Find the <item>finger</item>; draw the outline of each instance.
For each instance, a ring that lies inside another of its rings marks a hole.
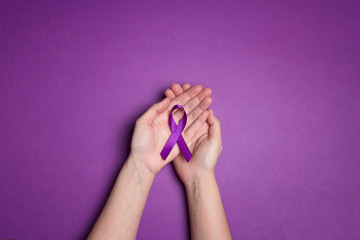
[[[184,91],[188,90],[191,86],[189,83],[186,83],[183,85],[183,89]]]
[[[162,101],[154,104],[137,120],[146,124],[150,125],[154,120],[157,116],[167,109],[170,103],[170,99],[168,98],[164,98]]]
[[[202,142],[208,138],[208,124],[206,123],[204,123],[200,128],[199,130],[193,137],[189,142],[190,146],[191,149],[195,149],[196,146],[201,144]]]
[[[200,114],[200,115],[188,128],[184,133],[184,135],[185,139],[190,140],[194,137],[194,136],[199,130],[205,122],[206,122],[209,115],[209,112],[207,111],[205,111]]]
[[[183,114],[183,113],[180,109],[176,109],[173,113],[174,118],[176,122],[180,119]],[[195,104],[193,98],[183,104],[183,106],[187,114],[188,114],[194,109],[192,109],[188,106],[187,105],[189,101],[192,101],[193,103],[191,104]],[[200,93],[194,97],[198,97],[196,98],[201,101],[204,97],[207,97],[203,94],[206,93],[208,90],[203,89],[205,90],[200,91]],[[200,87],[202,86],[200,85],[199,85]],[[191,88],[187,89],[190,90],[190,89]],[[186,90],[185,92],[187,92]],[[190,84],[189,85],[190,87]],[[196,102],[196,99],[195,100]]]
[[[173,83],[171,87],[172,90],[176,96],[177,96],[183,93],[184,92],[182,88],[179,84],[175,83]]]
[[[209,109],[209,116],[207,120],[207,121],[209,125],[209,137],[210,141],[219,142],[221,141],[221,134],[220,121],[216,118],[212,109]]]
[[[167,90],[166,88],[165,95],[165,96],[170,97],[168,98],[172,99],[177,96],[176,95],[180,95],[183,92],[179,91],[175,91],[179,94],[176,94],[175,96],[175,94],[173,90],[168,88]],[[191,87],[190,84],[186,83],[183,86],[183,91],[185,91],[189,89]],[[177,87],[178,86],[174,87],[177,88]]]
[[[187,119],[189,123],[189,126],[187,123],[187,127],[186,125],[185,130],[199,117],[202,113],[208,109],[212,102],[212,98],[210,97],[206,97],[195,109],[188,114],[188,118]]]
[[[196,85],[192,87],[188,89],[188,90],[177,96],[173,99],[171,101],[171,106],[169,106],[169,111],[174,105],[178,104],[183,106],[190,100],[194,97],[198,95],[201,91],[202,90],[202,86],[200,85]],[[175,113],[177,110],[174,111],[174,112]]]
[[[165,96],[169,98],[170,99],[176,98],[175,97],[175,96],[174,92],[170,89],[169,88],[165,90]]]
[[[190,126],[194,120],[208,107],[209,107],[212,101],[212,99],[206,99],[207,97],[211,95],[211,89],[209,88],[205,88],[196,96],[190,100],[184,105],[183,106],[185,110],[185,111],[188,115],[188,122]],[[177,111],[173,113],[174,119],[177,120],[181,118],[183,114],[182,111]],[[202,108],[197,108],[202,102]],[[195,109],[197,110],[193,113],[192,113]],[[203,104],[202,101],[205,100]]]
[[[211,95],[212,92],[210,88],[205,88],[195,97],[188,101],[184,106],[185,111],[189,114],[206,98]]]

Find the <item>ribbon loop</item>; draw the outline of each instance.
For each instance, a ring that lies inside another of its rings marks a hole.
[[[192,156],[192,155],[182,136],[182,133],[186,125],[187,120],[187,116],[183,106],[179,105],[174,105],[169,116],[169,122],[170,128],[172,133],[165,145],[160,154],[163,159],[165,160],[168,156],[175,145],[177,143],[187,162],[189,162]],[[178,125],[177,126],[172,115],[173,110],[178,109],[176,108],[180,108],[182,109],[184,114],[183,115]]]

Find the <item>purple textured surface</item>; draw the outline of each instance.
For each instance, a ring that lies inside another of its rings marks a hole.
[[[222,122],[223,152],[216,168],[216,175],[232,233],[235,239],[302,239],[353,240],[360,238],[360,1],[142,1],[24,1],[2,0],[0,7],[0,239],[80,239],[86,236],[104,203],[119,170],[129,151],[129,143],[135,120],[153,103],[160,100],[164,90],[174,82],[200,84],[213,88],[213,110]],[[189,235],[188,218],[183,188],[170,164],[158,174],[152,187],[139,228],[138,239],[187,239]]]

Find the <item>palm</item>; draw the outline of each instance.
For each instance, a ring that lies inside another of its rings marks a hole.
[[[213,164],[203,157],[208,154],[209,149],[209,145],[208,132],[209,126],[206,122],[196,134],[195,134],[193,142],[190,147],[190,149],[193,154],[191,161],[187,162],[181,153],[174,160],[174,166],[177,173],[180,178],[184,183],[189,181],[193,178],[195,173],[200,169],[206,169],[212,166]],[[202,156],[201,158],[197,156]]]
[[[161,158],[160,153],[167,140],[171,134],[168,123],[168,115],[169,113],[167,109],[166,111],[159,115],[155,118],[152,124],[148,125],[141,124],[137,124],[135,128],[132,140],[131,147],[132,152],[136,152],[138,159],[145,159],[150,157],[151,161],[147,161],[144,163],[152,172],[157,173],[165,165],[169,162],[169,159],[172,159],[180,153],[178,148],[173,149],[170,154],[166,161]]]

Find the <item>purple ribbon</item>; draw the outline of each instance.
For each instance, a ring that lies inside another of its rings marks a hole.
[[[181,134],[184,129],[186,125],[187,119],[187,115],[182,105],[174,105],[171,111],[169,118],[169,122],[170,128],[172,133],[165,145],[160,154],[163,159],[165,160],[170,153],[172,149],[175,145],[177,143],[187,162],[189,162],[192,156],[192,155],[183,138]],[[172,115],[173,110],[178,109],[176,108],[180,108],[182,109],[184,113],[178,125],[177,126],[175,122]]]

